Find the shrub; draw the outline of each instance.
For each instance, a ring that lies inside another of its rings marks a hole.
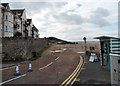
[[[43,48],[38,52],[37,51],[34,58],[34,56],[28,60],[32,61],[36,60],[42,56],[43,52],[50,48],[51,46],[52,45],[47,45],[47,46]]]
[[[14,37],[21,37],[22,35],[22,33],[20,32],[16,32],[14,35]]]

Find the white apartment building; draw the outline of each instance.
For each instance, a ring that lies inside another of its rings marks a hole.
[[[2,19],[2,24],[1,22],[2,26],[1,28],[2,30],[2,37],[13,37],[13,26],[14,20],[13,19],[14,15],[10,10],[9,3],[2,3],[1,6],[2,4],[1,10],[2,16],[1,21]]]
[[[1,12],[0,18],[1,22],[0,20],[0,37],[14,37],[14,35],[16,32],[20,32],[22,35],[22,37],[29,37],[38,38],[39,34],[38,33],[38,29],[33,25],[32,20],[33,19],[27,19],[26,17],[26,13],[25,9],[14,9],[10,10],[9,3],[1,3],[0,6],[1,4],[0,11],[1,11],[0,14]]]
[[[39,38],[39,32],[38,34],[39,30],[33,25],[32,30],[32,37],[36,39]]]
[[[14,15],[14,35],[17,31],[18,32],[22,33],[21,24],[21,20],[18,16]]]
[[[14,9],[16,10],[11,10],[14,14],[15,15],[19,17],[18,19],[16,16],[15,23],[17,22],[18,26],[20,26],[19,29],[16,30],[22,33],[22,37],[27,37],[28,35],[27,22],[25,9]],[[21,26],[21,30],[20,28]],[[20,25],[20,23],[21,23],[21,24]]]
[[[0,37],[2,37],[2,18],[1,7],[1,2],[0,4]]]
[[[27,25],[28,33],[28,37],[32,37],[32,28],[33,26],[32,19],[27,19],[27,21],[28,27]]]

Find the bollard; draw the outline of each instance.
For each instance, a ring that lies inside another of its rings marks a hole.
[[[32,65],[30,61],[28,67],[29,65],[28,70],[28,72],[34,71],[32,69]]]
[[[14,76],[15,75],[21,75],[21,73],[19,71],[19,66],[20,65],[16,64],[16,68]]]

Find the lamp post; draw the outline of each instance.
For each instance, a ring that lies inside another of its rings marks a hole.
[[[85,53],[86,53],[86,49],[87,51],[86,46],[86,37],[83,38],[84,42]]]

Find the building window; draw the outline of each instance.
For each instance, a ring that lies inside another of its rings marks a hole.
[[[8,20],[8,16],[6,14],[6,20]]]
[[[5,31],[7,32],[8,31],[8,27],[6,25]]]
[[[95,47],[90,47],[90,50],[95,50]]]

